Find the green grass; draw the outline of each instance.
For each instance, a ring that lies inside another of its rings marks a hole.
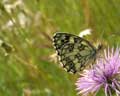
[[[92,42],[95,41],[101,41],[105,47],[110,46],[115,46],[120,44],[120,37],[119,39],[120,31],[120,8],[119,3],[120,5],[120,0],[92,0],[86,1],[88,0],[30,0],[23,0],[23,5],[18,5],[12,9],[10,14],[6,9],[5,6],[2,2],[4,0],[0,0],[0,40],[2,40],[6,43],[10,45],[12,50],[7,50],[2,45],[0,48],[0,96],[76,96],[77,92],[75,89],[75,83],[79,75],[72,75],[64,71],[59,65],[59,64],[54,62],[53,57],[51,60],[50,56],[55,53],[52,44],[52,38],[53,34],[57,31],[67,32],[78,35],[81,31],[87,28],[91,28],[93,31],[91,35],[86,37]],[[19,16],[25,16],[25,20],[22,17],[22,21],[26,21],[25,22],[25,26],[20,24]],[[9,20],[14,24],[8,28],[6,25]],[[8,4],[13,5],[17,0],[9,0]],[[99,95],[103,92],[100,92],[98,96],[102,96],[104,95]],[[8,52],[8,56],[4,55]],[[98,42],[93,42],[96,43]]]

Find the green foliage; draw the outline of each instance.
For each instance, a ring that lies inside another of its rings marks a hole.
[[[106,46],[115,46],[120,44],[120,37],[119,39],[120,31],[120,22],[119,24],[120,18],[120,8],[119,3],[120,5],[120,0],[30,0],[1,0],[0,3],[0,41],[4,42],[4,46],[0,45],[0,96],[76,96],[75,83],[77,79],[78,75],[73,75],[69,74],[63,70],[59,66],[58,62],[54,62],[56,57],[52,56],[55,52],[52,45],[52,36],[56,31],[60,31],[69,32],[77,35],[81,31],[87,28],[91,28],[93,30],[92,34],[88,38],[92,41],[100,41]]]

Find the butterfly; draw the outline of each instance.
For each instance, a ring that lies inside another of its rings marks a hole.
[[[67,33],[57,32],[53,37],[53,43],[55,48],[57,52],[57,54],[59,57],[59,59],[63,66],[67,71],[68,72],[76,73],[76,72],[84,70],[86,67],[87,66],[88,66],[90,62],[92,62],[96,60],[96,56],[98,52],[102,47],[102,45],[99,45],[98,48],[94,47],[89,41],[85,39],[75,35]]]

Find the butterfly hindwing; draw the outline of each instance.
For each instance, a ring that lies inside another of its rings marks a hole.
[[[93,59],[93,57],[96,53],[96,49],[86,40],[82,38],[71,34],[65,33],[56,33],[54,36],[54,43],[55,49],[56,49],[60,60],[63,65],[63,67],[67,69],[68,73],[69,71],[75,73],[78,71],[80,71],[84,69],[84,67],[86,67],[88,62]]]

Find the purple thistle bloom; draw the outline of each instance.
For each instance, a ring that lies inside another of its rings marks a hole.
[[[78,94],[83,94],[81,95],[86,96],[90,93],[94,94],[94,95],[98,92],[100,88],[104,88],[105,96],[113,96],[111,95],[116,94],[116,96],[120,96],[120,55],[119,53],[120,51],[117,47],[116,50],[112,49],[107,51],[105,49],[104,54],[104,58],[102,58],[98,59],[94,67],[94,68],[86,70],[84,70],[84,71],[81,75],[81,76],[76,83],[77,89],[79,91]]]

